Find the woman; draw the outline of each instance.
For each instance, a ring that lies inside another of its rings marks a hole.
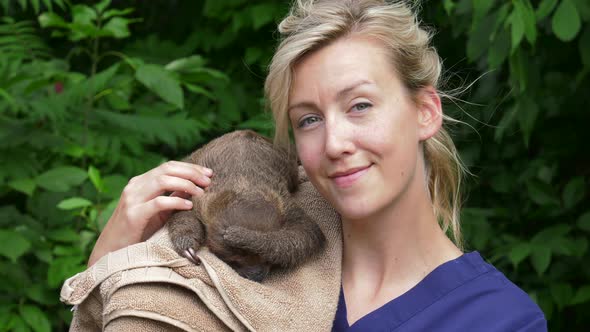
[[[527,295],[481,258],[477,252],[462,253],[459,220],[459,187],[462,167],[452,141],[442,127],[443,113],[437,87],[441,70],[440,58],[430,44],[431,35],[419,25],[416,15],[402,2],[391,3],[380,0],[360,0],[314,1],[298,0],[278,28],[283,38],[272,61],[265,89],[276,123],[276,143],[287,144],[289,125],[292,130],[301,163],[313,185],[341,216],[343,243],[341,293],[333,329],[339,331],[423,331],[443,330],[456,331],[546,331],[546,323],[542,312]],[[213,170],[178,162],[170,162],[132,179],[124,190],[119,204],[100,237],[89,260],[89,266],[106,253],[143,240],[164,224],[171,211],[191,209],[189,195],[199,196],[209,183]],[[166,191],[176,191],[171,197],[159,196]]]

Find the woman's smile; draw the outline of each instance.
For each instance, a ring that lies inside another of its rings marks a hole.
[[[357,182],[357,180],[367,173],[370,169],[373,164],[369,164],[368,166],[349,168],[347,170],[335,172],[328,176],[335,183],[337,187],[346,188],[350,187]]]

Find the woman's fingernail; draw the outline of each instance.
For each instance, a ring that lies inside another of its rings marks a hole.
[[[193,205],[192,201],[188,200],[185,200],[185,204],[188,206],[192,206]]]
[[[208,168],[204,168],[204,170],[203,170],[205,175],[210,176],[214,173],[213,172],[212,170]]]

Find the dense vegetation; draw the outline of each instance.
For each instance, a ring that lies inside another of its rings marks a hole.
[[[262,82],[276,40],[275,25],[288,8],[287,2],[274,0],[127,1],[0,0],[0,244],[0,331],[65,331],[72,314],[57,298],[63,280],[84,268],[95,238],[109,217],[128,178],[170,159],[176,159],[214,136],[236,128],[252,128],[270,135],[270,117],[263,111]],[[590,323],[590,272],[588,240],[590,229],[589,191],[590,154],[585,143],[589,142],[590,66],[590,2],[583,0],[449,0],[423,2],[422,19],[438,31],[434,40],[447,68],[447,90],[473,85],[460,96],[463,101],[449,100],[444,111],[465,123],[450,125],[459,149],[474,176],[469,177],[463,221],[468,250],[478,250],[541,304],[552,331],[581,330]]]

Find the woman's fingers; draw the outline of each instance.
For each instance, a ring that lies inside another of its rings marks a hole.
[[[168,196],[173,197],[179,197],[187,199],[189,199],[192,195],[189,194],[185,192],[178,191],[174,191]]]
[[[190,210],[192,207],[192,201],[179,197],[159,196],[130,210],[128,217],[129,220],[148,220],[149,222],[145,225],[142,234],[142,239],[144,240],[148,238],[161,228],[168,219],[171,213],[176,210]]]
[[[131,204],[143,203],[167,192],[174,191],[185,192],[191,195],[197,195],[202,194],[204,188],[206,188],[210,183],[211,170],[201,166],[182,162],[170,161],[159,166],[141,175],[132,178],[124,189],[122,197],[128,199]]]
[[[174,161],[168,161],[148,172],[153,172],[157,175],[165,175],[183,178],[191,181],[197,185],[205,187],[209,185],[212,174],[212,170],[202,166],[184,162]]]
[[[89,260],[90,265],[107,253],[146,239],[162,227],[174,210],[190,210],[192,206],[191,196],[199,196],[203,194],[203,190],[211,183],[210,177],[214,174],[211,170],[201,166],[183,162],[169,161],[145,173],[131,179],[123,190],[118,204],[113,214],[99,237]],[[169,196],[160,196],[166,192],[174,192]]]

